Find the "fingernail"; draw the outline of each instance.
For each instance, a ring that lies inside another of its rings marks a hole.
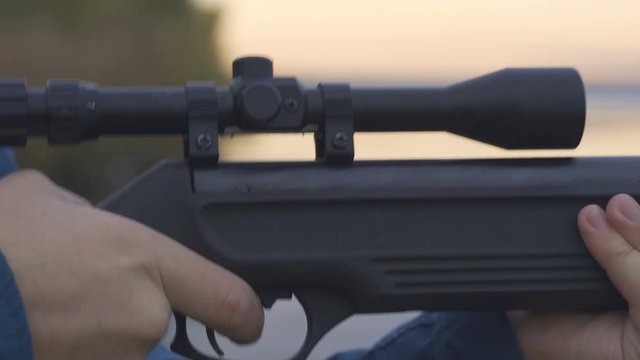
[[[634,223],[640,222],[640,207],[634,199],[630,198],[623,202],[620,208],[622,215],[626,217],[630,221]]]
[[[605,217],[604,211],[599,208],[597,208],[590,211],[587,217],[588,222],[591,227],[600,232],[608,232],[610,228],[608,223]]]

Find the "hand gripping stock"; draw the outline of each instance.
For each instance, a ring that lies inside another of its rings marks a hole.
[[[145,224],[172,237],[196,252],[234,271],[240,271],[257,281],[252,283],[260,296],[265,307],[271,307],[279,297],[290,297],[293,292],[301,303],[307,317],[307,335],[301,348],[291,359],[305,359],[320,339],[339,322],[353,314],[354,310],[349,301],[333,291],[331,287],[313,287],[313,280],[294,289],[284,273],[296,273],[295,259],[289,259],[284,248],[280,257],[273,258],[269,255],[255,257],[251,254],[234,254],[232,250],[227,253],[229,243],[223,242],[207,222],[208,215],[215,215],[210,206],[217,206],[218,202],[215,195],[193,194],[190,184],[189,169],[185,163],[172,163],[166,162],[159,165],[146,174],[111,196],[98,206],[104,209],[115,212]],[[213,358],[203,354],[193,347],[187,335],[186,326],[186,318],[182,314],[174,312],[176,323],[176,333],[171,346],[172,350],[193,360],[207,360]],[[212,347],[219,355],[223,354],[212,331],[207,328],[207,336]],[[230,227],[245,226],[241,217],[236,217]],[[271,267],[276,270],[276,278],[270,279]],[[256,237],[254,241],[270,241]],[[322,272],[326,269],[318,268],[312,270]],[[297,283],[305,279],[293,279]],[[295,267],[290,269],[289,264]]]
[[[320,85],[307,90],[293,77],[274,77],[271,61],[263,58],[244,58],[234,61],[232,84],[220,87],[208,82],[190,82],[182,87],[103,87],[76,80],[51,80],[45,88],[28,88],[23,80],[0,80],[0,145],[24,145],[29,136],[46,136],[51,144],[74,144],[104,135],[176,134],[184,137],[185,162],[163,162],[109,197],[99,206],[144,223],[244,278],[256,291],[267,308],[279,298],[297,297],[305,310],[308,327],[304,343],[292,359],[305,359],[320,339],[338,323],[353,314],[412,310],[619,309],[625,304],[585,248],[576,229],[576,214],[588,203],[603,204],[618,191],[640,196],[640,158],[611,158],[354,162],[354,131],[446,131],[507,149],[566,149],[578,146],[584,129],[585,103],[583,83],[574,69],[508,69],[443,88],[360,88],[341,83]],[[317,161],[296,163],[218,163],[218,135],[238,132],[314,132]],[[177,330],[171,349],[192,359],[212,359],[194,349],[187,336],[185,317],[176,313]],[[213,332],[207,331],[211,345],[221,354]]]

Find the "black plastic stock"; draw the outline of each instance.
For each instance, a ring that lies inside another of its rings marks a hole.
[[[151,226],[247,279],[268,306],[275,298],[296,295],[307,313],[309,334],[301,351],[292,359],[304,359],[324,334],[350,314],[410,310],[501,310],[505,309],[588,310],[621,309],[625,303],[583,245],[575,223],[580,208],[591,203],[603,205],[618,191],[640,196],[640,158],[579,158],[499,160],[392,162],[366,162],[340,168],[301,163],[263,164],[223,164],[199,174],[202,187],[195,193],[191,192],[189,169],[185,163],[162,163],[105,201],[100,206]]]

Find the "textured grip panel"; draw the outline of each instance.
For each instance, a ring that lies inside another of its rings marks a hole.
[[[576,214],[588,203],[603,204],[618,191],[640,197],[640,158],[468,161],[384,162],[357,163],[346,169],[305,164],[223,164],[198,174],[202,187],[194,194],[189,185],[189,168],[184,164],[167,164],[157,168],[103,204],[107,208],[140,221],[174,238],[195,251],[240,275],[259,292],[263,290],[285,294],[315,289],[337,294],[352,306],[355,313],[425,310],[543,309],[547,310],[624,308],[625,303],[584,246],[576,225]]]
[[[604,271],[595,267],[591,259],[582,255],[553,255],[525,256],[514,254],[499,256],[494,255],[478,256],[432,256],[380,257],[371,260],[372,265],[379,268],[385,275],[385,280],[392,284],[394,291],[398,293],[409,293],[459,291],[471,288],[484,291],[506,291],[516,289],[531,289],[537,287],[564,289],[570,288],[599,290],[610,287]]]

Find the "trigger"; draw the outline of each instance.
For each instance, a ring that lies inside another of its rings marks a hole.
[[[217,339],[214,331],[208,328],[206,328],[206,332],[208,340],[211,346],[218,356],[224,356],[224,353],[221,348],[217,341]]]
[[[266,309],[270,309],[275,303],[278,299],[291,299],[293,295],[292,291],[282,290],[262,290],[258,291],[258,295],[262,303],[262,306]]]

